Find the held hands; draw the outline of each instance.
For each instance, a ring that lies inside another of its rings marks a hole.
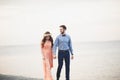
[[[74,58],[74,56],[72,54],[71,57],[72,61]],[[53,58],[56,59],[56,55],[53,55]]]
[[[56,55],[53,55],[53,58],[56,59]]]

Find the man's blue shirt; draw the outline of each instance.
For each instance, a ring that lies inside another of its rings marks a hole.
[[[54,54],[56,54],[56,50],[58,47],[58,50],[69,50],[73,56],[73,52],[71,39],[69,35],[65,34],[64,37],[61,33],[60,35],[58,35],[54,43],[53,50]]]

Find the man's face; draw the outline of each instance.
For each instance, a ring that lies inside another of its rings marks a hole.
[[[63,34],[65,33],[65,28],[64,30],[61,26],[60,29],[60,33]]]

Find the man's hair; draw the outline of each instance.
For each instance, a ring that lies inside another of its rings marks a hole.
[[[65,30],[68,28],[64,25],[60,25],[60,27],[61,27]]]

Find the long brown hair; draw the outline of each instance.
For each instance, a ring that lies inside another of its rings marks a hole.
[[[49,34],[49,36],[49,38],[50,36],[49,41],[51,41],[52,46],[50,47],[53,47],[53,39],[51,35],[50,34],[52,34],[48,31],[47,31],[43,34],[47,35],[45,34]],[[46,37],[48,36],[44,36],[42,40],[41,46],[43,49],[44,46],[45,41],[46,43]]]

